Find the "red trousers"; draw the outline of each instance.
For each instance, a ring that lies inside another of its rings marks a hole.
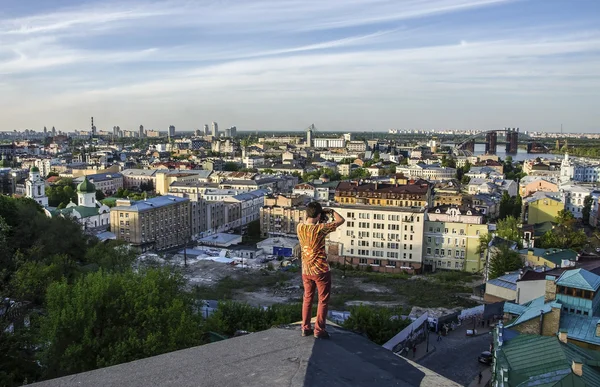
[[[330,296],[331,286],[331,273],[327,272],[319,275],[302,275],[304,291],[302,314],[302,329],[305,330],[311,329],[311,320],[313,299],[316,287],[318,293],[318,305],[314,334],[318,335],[325,331],[325,327],[328,309],[328,304]]]

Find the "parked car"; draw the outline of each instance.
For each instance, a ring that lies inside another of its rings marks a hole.
[[[489,351],[484,351],[479,355],[478,360],[479,362],[485,364],[489,365],[491,364],[493,360],[493,356],[491,352]]]

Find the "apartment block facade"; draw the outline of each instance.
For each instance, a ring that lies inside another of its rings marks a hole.
[[[134,246],[143,250],[154,249],[160,250],[180,245],[186,242],[191,237],[190,216],[190,199],[167,195],[140,201],[118,200],[115,207],[111,209],[110,217],[111,231],[116,235],[117,239],[124,240]]]
[[[306,197],[301,195],[272,195],[265,198],[264,205],[260,210],[260,222],[261,234],[263,237],[278,236],[296,236],[296,227],[298,223],[304,220],[306,209],[304,205]]]
[[[386,207],[427,207],[431,202],[431,196],[432,192],[430,183],[420,179],[418,180],[409,180],[407,184],[373,183],[361,183],[356,181],[348,182],[340,182],[336,189],[334,198],[336,202],[345,205],[359,204],[368,205],[376,205]]]
[[[425,219],[424,209],[405,207],[358,205],[347,204],[334,207],[347,221],[328,237],[328,260],[355,266],[371,266],[374,271],[391,272],[421,272],[423,261],[423,234]]]
[[[484,222],[484,215],[472,208],[460,209],[454,206],[443,205],[427,210],[424,231],[424,262],[427,270],[435,271],[439,269],[473,272],[480,272],[484,269],[485,259],[478,253],[479,237],[488,233],[488,226]]]

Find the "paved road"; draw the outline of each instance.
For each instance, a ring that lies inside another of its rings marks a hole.
[[[430,348],[435,345],[435,351],[416,362],[464,386],[468,385],[477,377],[479,372],[489,367],[479,363],[477,359],[479,355],[482,351],[489,350],[489,344],[491,340],[491,335],[487,334],[483,334],[479,336],[471,337],[466,336],[466,327],[463,326],[454,331],[450,332],[448,336],[444,336],[440,342],[435,341],[437,337],[434,333],[430,337]],[[425,350],[424,343],[419,346],[417,356]]]

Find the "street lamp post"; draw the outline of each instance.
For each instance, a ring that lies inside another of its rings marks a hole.
[[[429,333],[430,335],[429,323],[427,319],[426,321],[426,353],[428,353],[429,349]]]

